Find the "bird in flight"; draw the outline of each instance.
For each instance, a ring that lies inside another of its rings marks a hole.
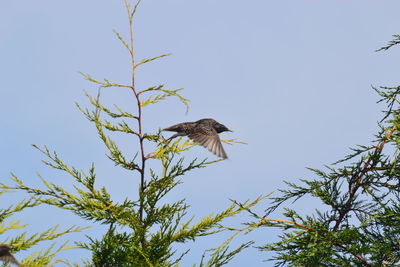
[[[177,124],[167,128],[163,129],[163,131],[167,131],[178,132],[166,140],[170,140],[176,137],[181,136],[188,136],[192,140],[200,144],[219,157],[226,159],[228,158],[226,153],[222,145],[218,134],[225,131],[231,131],[225,126],[210,118],[205,118],[207,119],[202,119],[195,122],[186,122]]]
[[[2,261],[5,263],[10,263],[14,264],[18,266],[22,266],[21,265],[15,258],[11,253],[12,247],[8,245],[2,244],[0,244],[0,261]]]

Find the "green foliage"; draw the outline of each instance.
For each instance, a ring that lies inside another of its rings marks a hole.
[[[46,230],[46,231],[39,233],[29,234],[25,232],[16,235],[14,234],[12,238],[9,236],[1,241],[0,244],[9,244],[13,249],[13,253],[24,250],[29,250],[36,245],[44,241],[54,240],[61,236],[65,235],[69,233],[80,232],[86,228],[84,228],[74,226],[62,231],[57,231],[59,226],[55,226]],[[2,237],[7,233],[11,232],[14,230],[20,230],[26,228],[28,224],[23,224],[19,221],[15,221],[10,218],[17,213],[22,212],[26,209],[36,207],[42,203],[40,199],[31,197],[31,198],[23,200],[7,208],[0,208],[0,236]],[[55,248],[56,243],[51,244],[47,249],[34,252],[27,256],[24,260],[20,260],[24,266],[43,266],[52,265],[58,262],[63,262],[63,260],[57,258],[57,253],[78,247],[68,245],[68,241]],[[11,188],[1,183],[0,184],[0,197],[6,194],[13,194]]]
[[[136,253],[140,250],[132,245],[136,243],[133,235],[125,233],[114,233],[114,228],[104,236],[102,240],[97,240],[89,238],[91,242],[88,244],[82,244],[82,246],[92,251],[92,262],[85,265],[90,266],[101,266],[108,267],[121,266],[119,267],[127,266],[143,266],[143,257],[146,261],[149,266],[153,265],[146,257],[140,253]]]
[[[139,92],[138,94],[141,94],[147,92],[157,91],[162,92],[162,94],[158,94],[154,96],[151,96],[141,102],[141,107],[146,106],[150,104],[156,103],[167,98],[167,97],[174,96],[178,98],[186,107],[186,111],[188,112],[189,108],[189,103],[188,105],[189,100],[181,96],[178,92],[182,90],[182,89],[173,90],[169,90],[163,89],[164,85],[158,85],[160,86],[156,86],[148,88]],[[146,62],[148,61],[144,61],[144,63]]]
[[[387,106],[374,141],[369,145],[360,145],[352,149],[352,153],[330,166],[326,166],[326,170],[310,169],[316,178],[299,180],[302,183],[287,183],[288,189],[280,190],[280,195],[273,197],[271,206],[266,210],[266,215],[260,216],[250,211],[257,221],[249,224],[246,230],[250,231],[260,227],[278,227],[284,232],[280,237],[280,241],[260,246],[260,251],[272,251],[276,253],[271,260],[275,261],[275,266],[400,266],[400,174],[399,151],[400,141],[400,108],[399,103],[400,87],[382,87],[373,89],[382,97],[378,102],[384,102]],[[315,203],[319,202],[324,205],[324,211],[318,210],[310,216],[300,215],[296,210],[285,208],[286,204],[294,202],[305,197],[312,198]],[[288,220],[280,220],[268,218],[279,207],[285,209],[284,215]],[[385,50],[398,43],[398,35],[394,40],[380,50]]]
[[[380,48],[381,49],[375,50],[378,51],[387,50],[396,45],[400,44],[400,35],[393,35],[393,40],[390,41],[387,45]]]
[[[115,165],[131,172],[138,185],[138,190],[133,192],[122,201],[116,202],[106,187],[98,185],[94,163],[88,171],[79,170],[65,163],[58,154],[45,147],[34,146],[47,158],[44,162],[48,167],[59,170],[72,178],[73,190],[68,190],[61,186],[42,178],[42,187],[34,188],[26,185],[23,180],[15,176],[12,177],[13,186],[2,185],[9,190],[19,190],[27,193],[39,203],[53,206],[69,211],[86,220],[108,226],[108,231],[100,238],[89,237],[87,242],[78,243],[79,247],[92,251],[92,259],[85,262],[86,266],[177,266],[189,250],[178,253],[173,244],[194,241],[200,237],[217,234],[228,229],[222,226],[223,221],[253,207],[263,199],[263,197],[243,203],[234,202],[227,209],[196,220],[194,216],[189,216],[189,207],[184,199],[169,203],[163,198],[182,183],[181,178],[189,172],[222,161],[187,160],[181,154],[197,144],[181,138],[171,141],[164,140],[160,130],[156,133],[146,133],[142,126],[143,107],[174,97],[184,104],[187,112],[189,100],[180,95],[182,89],[172,90],[166,89],[163,84],[145,89],[137,89],[135,82],[135,70],[139,66],[170,55],[166,54],[142,60],[136,63],[132,29],[133,18],[140,1],[132,8],[128,1],[124,0],[129,20],[130,37],[128,42],[118,32],[113,30],[117,37],[128,51],[131,63],[132,81],[129,85],[109,81],[108,79],[98,80],[87,74],[81,73],[85,79],[105,90],[116,87],[125,88],[133,94],[137,110],[134,114],[126,111],[116,105],[108,107],[102,103],[100,93],[95,97],[85,92],[92,109],[77,104],[78,108],[89,121],[94,124],[98,134],[107,151],[107,156]],[[210,259],[205,263],[207,256],[203,255],[200,266],[220,266],[226,264],[238,253],[253,243],[248,242],[232,249],[228,246],[236,233],[218,247],[208,251]],[[127,135],[137,142],[137,153],[133,156],[126,156],[112,137],[114,132]],[[158,167],[154,169],[146,167],[148,161],[158,162]],[[242,143],[233,139],[224,141],[229,144]],[[72,227],[65,232],[81,230]],[[49,236],[58,236],[50,230]],[[149,151],[147,147],[155,148]],[[45,235],[40,238],[50,238]]]
[[[254,242],[252,241],[247,242],[241,245],[237,248],[231,251],[229,251],[229,246],[230,242],[236,235],[237,234],[233,235],[219,246],[219,247],[207,250],[202,256],[199,266],[200,267],[212,267],[210,266],[217,267],[222,266],[228,263],[233,259],[235,255],[241,252],[242,250],[247,248],[251,246]],[[207,253],[210,253],[210,257],[208,261],[204,262]],[[196,266],[195,264],[194,267]]]

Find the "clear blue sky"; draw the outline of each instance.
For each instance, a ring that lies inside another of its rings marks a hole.
[[[169,89],[185,88],[183,94],[191,100],[191,108],[188,114],[176,100],[145,109],[145,130],[152,131],[180,122],[213,117],[235,131],[222,136],[247,141],[248,145],[225,146],[230,159],[205,169],[197,170],[184,178],[184,184],[170,195],[170,200],[186,198],[197,218],[227,207],[230,198],[241,201],[284,188],[283,180],[295,181],[312,175],[305,167],[319,168],[345,156],[350,146],[368,143],[373,137],[382,107],[374,102],[378,99],[370,85],[399,85],[398,74],[400,48],[378,53],[373,51],[390,41],[391,35],[400,33],[400,1],[267,1],[263,0],[245,1],[214,0],[192,1],[175,0],[163,1],[142,0],[135,27],[137,57],[142,58],[172,52],[173,56],[148,65],[138,72],[138,84],[142,88],[163,83]],[[45,167],[40,162],[43,158],[30,144],[46,145],[57,151],[66,162],[80,169],[87,169],[93,160],[98,167],[99,185],[105,185],[118,200],[136,192],[136,177],[113,166],[104,156],[105,150],[98,139],[94,128],[76,109],[74,101],[85,104],[83,89],[95,94],[96,88],[81,78],[77,71],[89,73],[95,77],[124,82],[130,78],[126,52],[112,33],[112,28],[127,34],[127,21],[122,1],[78,0],[60,1],[42,0],[38,1],[0,1],[0,123],[0,179],[6,179],[12,171],[31,186],[40,184],[36,172],[41,173],[47,179],[70,188],[71,179]],[[47,208],[29,211],[17,217],[30,224],[28,229],[38,231],[57,223],[65,227],[75,224],[90,225],[69,213]],[[262,262],[272,255],[249,248],[228,266],[272,266],[271,262]],[[108,103],[115,103],[132,109],[133,98],[123,89],[102,90]],[[215,246],[218,240],[203,238],[195,245],[188,243],[194,249],[185,259],[183,266],[199,262],[201,250]],[[254,238],[259,246],[276,239],[277,231],[262,229],[251,235],[243,237],[240,242]],[[303,214],[321,206],[310,199],[293,206]],[[76,250],[64,254],[72,262],[89,256],[88,252]],[[121,139],[121,147],[131,153],[136,147],[132,140]],[[187,156],[212,156],[200,147],[190,151]],[[98,236],[103,233],[101,227],[94,226],[87,234]],[[82,233],[69,236],[74,240],[86,240]],[[1,205],[11,203],[14,199],[1,199]],[[283,218],[277,213],[271,217]],[[258,211],[267,207],[265,202]]]

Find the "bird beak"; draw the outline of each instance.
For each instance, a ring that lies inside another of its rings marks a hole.
[[[232,130],[228,129],[229,132],[234,132]]]

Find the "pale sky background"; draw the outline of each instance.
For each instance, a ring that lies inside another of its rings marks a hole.
[[[383,105],[374,103],[379,99],[370,86],[394,86],[399,84],[400,47],[380,53],[373,52],[391,40],[391,35],[400,33],[400,1],[274,1],[258,0],[250,1],[206,0],[200,1],[166,0],[161,1],[143,0],[136,21],[136,48],[138,59],[173,52],[172,56],[147,65],[137,74],[138,86],[142,88],[163,83],[170,89],[185,88],[182,94],[191,100],[191,109],[186,116],[184,106],[173,100],[144,109],[144,128],[150,132],[180,122],[212,117],[231,128],[235,132],[222,134],[222,138],[238,138],[249,145],[224,146],[230,159],[204,169],[196,170],[183,178],[184,184],[170,194],[168,200],[186,199],[191,206],[190,211],[196,218],[222,210],[230,204],[229,198],[242,201],[285,188],[283,180],[293,181],[314,176],[305,167],[321,168],[345,156],[354,144],[368,144],[373,138]],[[76,71],[88,73],[95,77],[124,82],[129,80],[128,54],[113,35],[112,28],[126,36],[128,23],[122,1],[86,0],[55,1],[51,0],[27,1],[0,0],[0,126],[0,179],[5,182],[11,171],[31,186],[39,186],[38,172],[50,181],[71,188],[72,179],[41,164],[43,156],[29,144],[45,145],[57,151],[65,162],[80,169],[88,169],[93,160],[97,167],[98,185],[106,186],[117,201],[136,193],[138,177],[116,167],[104,156],[105,151],[94,128],[75,107],[74,101],[87,105],[83,89],[95,95],[97,88],[83,79]],[[74,225],[93,225],[70,213],[50,208],[37,208],[13,217],[31,225],[28,229],[35,232],[57,224],[64,228]],[[217,246],[224,239],[219,238],[201,238],[194,244],[189,242],[181,247],[192,249],[183,262],[182,267],[198,263],[203,250]],[[272,262],[262,262],[272,255],[251,248],[236,257],[228,266],[272,266]],[[104,101],[133,109],[133,96],[125,89],[103,89]],[[234,244],[254,239],[259,246],[276,239],[279,231],[263,228],[237,240]],[[317,201],[305,200],[292,206],[303,215],[322,206]],[[104,233],[103,228],[95,225],[85,233],[69,235],[67,239],[85,242],[85,235],[98,236]],[[91,255],[85,250],[74,250],[62,255],[74,263]],[[199,146],[186,153],[186,157],[215,157]],[[119,139],[121,148],[130,153],[136,152],[136,140]],[[16,199],[1,198],[1,207],[7,206],[22,195],[10,195]],[[232,224],[238,226],[249,218],[240,215]],[[261,213],[269,203],[263,202],[257,209]],[[278,211],[270,217],[283,220]],[[16,256],[21,259],[27,252],[20,252]]]

